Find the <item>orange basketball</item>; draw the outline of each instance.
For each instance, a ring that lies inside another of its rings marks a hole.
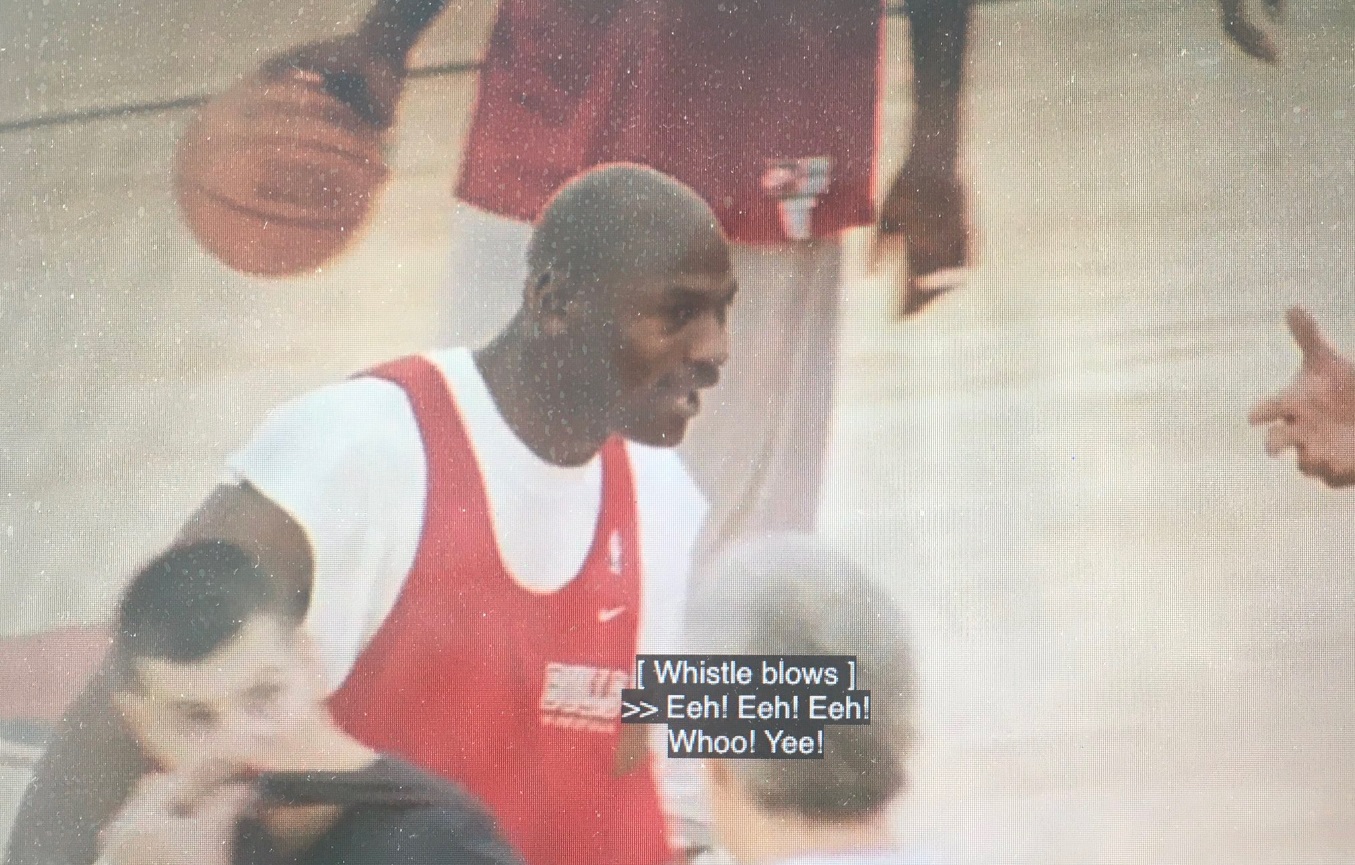
[[[383,153],[381,129],[364,122],[355,111],[325,91],[319,76],[300,72],[276,81],[249,80],[205,105],[186,130],[176,151],[174,185],[179,208],[198,242],[229,267],[250,274],[274,277],[297,275],[318,268],[345,249],[361,231],[388,173]]]

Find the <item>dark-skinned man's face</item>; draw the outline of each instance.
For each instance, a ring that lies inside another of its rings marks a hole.
[[[648,273],[617,276],[594,295],[598,306],[591,311],[596,327],[589,341],[607,362],[599,379],[599,396],[606,399],[610,429],[634,441],[651,446],[672,447],[680,443],[701,406],[701,391],[715,386],[728,352],[727,319],[736,290],[727,243],[713,227],[703,226]]]

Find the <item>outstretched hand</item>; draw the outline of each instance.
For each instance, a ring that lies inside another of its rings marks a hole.
[[[1312,316],[1303,309],[1292,308],[1286,317],[1289,328],[1302,353],[1302,364],[1289,386],[1257,404],[1248,417],[1253,425],[1268,425],[1265,445],[1268,455],[1278,456],[1291,449],[1296,452],[1300,471],[1333,487],[1355,485],[1355,364],[1341,355],[1325,340]]]

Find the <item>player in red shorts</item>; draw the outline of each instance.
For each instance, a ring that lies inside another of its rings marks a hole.
[[[478,344],[499,330],[516,308],[532,221],[555,189],[576,173],[598,163],[623,160],[652,166],[691,186],[711,204],[732,244],[742,301],[730,328],[736,361],[680,452],[712,506],[699,557],[740,535],[768,529],[813,529],[817,512],[836,369],[842,231],[873,222],[883,5],[881,0],[659,0],[504,0],[490,39],[457,189],[450,279],[443,295],[443,344]],[[969,263],[966,199],[957,169],[960,88],[970,0],[914,0],[907,5],[913,43],[916,116],[909,160],[888,188],[879,225],[909,238],[910,284],[963,268]],[[407,53],[446,0],[380,0],[352,37],[299,49],[271,63],[273,69],[301,68],[325,73],[382,123],[394,115]],[[910,312],[927,293],[904,297]]]
[[[677,650],[690,553],[705,506],[673,451],[727,358],[726,314],[735,292],[728,249],[711,210],[690,190],[645,167],[615,166],[589,172],[556,195],[534,232],[523,306],[503,332],[482,350],[455,349],[399,360],[357,378],[311,392],[274,411],[249,443],[229,460],[230,477],[188,523],[179,542],[221,537],[245,547],[308,603],[306,624],[336,688],[330,702],[336,720],[366,745],[458,781],[490,807],[508,839],[532,865],[661,865],[673,857],[643,728],[619,726],[620,696],[638,653]],[[96,682],[72,711],[46,758],[16,825],[11,865],[58,862],[101,806],[99,787],[116,778],[127,749]],[[48,831],[37,843],[24,833]]]
[[[730,327],[734,358],[722,387],[680,451],[711,505],[699,558],[742,535],[777,529],[809,530],[816,522],[836,370],[842,230],[875,222],[879,249],[907,247],[898,311],[912,315],[938,296],[971,261],[967,197],[959,171],[961,83],[972,0],[907,0],[915,109],[907,160],[875,210],[874,200],[884,0],[502,0],[487,50],[457,188],[451,261],[443,303],[443,344],[477,344],[497,332],[516,307],[532,220],[558,185],[590,165],[617,159],[650,165],[690,185],[712,205],[734,247],[734,266],[744,297]],[[380,123],[389,123],[395,112],[409,51],[447,0],[379,0],[352,36],[292,51],[272,63],[274,69],[300,68],[327,75]],[[1247,52],[1272,61],[1276,54],[1263,32],[1251,25],[1240,0],[1219,0],[1226,32]]]

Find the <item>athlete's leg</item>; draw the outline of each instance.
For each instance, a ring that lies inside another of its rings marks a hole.
[[[479,347],[502,330],[520,306],[527,274],[526,253],[532,230],[532,225],[489,213],[457,201],[453,208],[451,249],[440,297],[440,344],[444,346],[462,346]]]
[[[680,449],[685,462],[711,505],[697,548],[698,565],[735,538],[772,530],[814,530],[817,516],[836,372],[841,244],[837,238],[802,243],[757,247],[735,245],[735,269],[740,288],[730,319],[730,360]]]

